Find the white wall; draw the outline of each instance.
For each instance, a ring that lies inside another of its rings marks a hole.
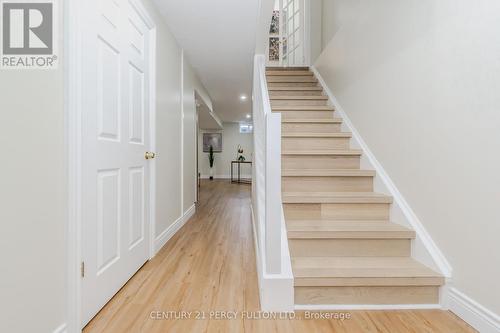
[[[196,150],[195,108],[194,93],[195,88],[205,103],[211,107],[212,103],[208,94],[189,64],[189,60],[183,57],[183,52],[154,4],[149,0],[142,0],[157,24],[157,98],[156,143],[157,147],[156,172],[157,181],[156,186],[157,203],[156,208],[156,236],[159,236],[191,207],[195,200],[196,178],[195,164]]]
[[[147,0],[143,2],[152,16],[157,26],[157,65],[156,82],[157,86],[156,143],[156,151],[157,155],[156,164],[156,194],[157,198],[156,213],[156,237],[160,234],[182,215],[182,199],[181,192],[182,180],[181,176],[182,164],[182,142],[181,138],[182,124],[181,106],[182,74],[182,51],[152,2]]]
[[[259,5],[259,9],[258,14],[256,19],[257,21],[256,42],[255,54],[265,54],[267,46],[268,41],[269,29],[271,23],[272,17],[272,12],[275,4],[275,0],[258,0]]]
[[[500,2],[492,0],[467,1],[463,0],[382,0],[378,1],[358,0],[324,0],[323,33],[325,39],[333,31],[333,36],[315,65],[355,126],[453,266],[453,286],[473,299],[495,312],[500,314],[500,294],[497,289],[500,278],[499,252],[500,218],[499,202],[500,194],[500,156],[499,152],[500,132],[500,33]]]
[[[64,113],[63,66],[61,61],[58,70],[0,70],[0,145],[2,154],[0,168],[0,260],[2,268],[0,279],[0,332],[50,332],[64,322],[65,300],[65,244],[64,223],[67,193],[65,180]],[[61,33],[57,42],[62,51],[63,37]],[[62,22],[62,13],[55,18]]]
[[[314,63],[320,54],[322,50],[322,14],[323,10],[322,6],[323,0],[306,0],[309,2],[309,6],[310,14],[309,12],[310,28],[310,37],[309,35],[310,45],[311,63]]]
[[[59,70],[47,71],[0,71],[0,144],[3,155],[0,171],[0,219],[2,227],[0,234],[0,257],[3,269],[0,279],[0,331],[13,333],[36,332],[52,332],[66,321],[66,257],[65,229],[67,202],[67,180],[64,175],[67,155],[65,150],[63,57],[61,53]],[[202,97],[207,105],[212,105],[210,98],[186,60],[182,68],[182,51],[153,4],[148,0],[142,0],[157,25],[157,138],[157,215],[156,234],[160,234],[183,214],[182,191],[187,208],[194,202],[195,175],[192,171],[196,148],[195,131],[193,120],[194,98],[194,88]],[[184,104],[184,140],[181,140],[182,108]],[[185,153],[184,165],[186,170],[181,178],[183,149]],[[63,7],[61,2],[59,19],[62,27]],[[59,41],[59,49],[63,50],[62,32]],[[183,71],[185,79],[183,87],[181,80]],[[184,101],[180,93],[184,88]]]
[[[197,152],[197,125],[196,121],[197,113],[197,109],[195,99],[195,90],[209,109],[212,109],[212,103],[208,93],[194,72],[187,59],[184,57],[183,66],[183,118],[183,144],[184,148],[183,155],[184,166],[183,171],[183,212],[185,212],[193,205],[196,200],[197,182],[197,172],[196,168]]]
[[[214,130],[200,130],[199,137],[199,169],[202,177],[208,177],[209,173],[209,168],[208,153],[203,153],[203,133],[212,133],[221,132],[222,134],[223,149],[222,153],[214,153],[215,157],[214,168],[214,176],[217,178],[229,178],[231,161],[236,160],[237,150],[238,145],[241,145],[244,151],[243,155],[247,161],[253,161],[253,134],[243,134],[239,133],[239,123],[223,123],[223,129],[218,131]],[[241,165],[241,176],[247,178],[251,178],[252,171],[250,165]],[[237,173],[237,166],[235,166],[234,170],[235,176]]]
[[[348,22],[359,16],[360,12],[357,6],[360,0],[320,0],[322,3],[322,15],[321,20],[322,30],[321,41],[322,51],[327,46],[330,41],[336,34],[339,29],[343,26],[345,22]]]

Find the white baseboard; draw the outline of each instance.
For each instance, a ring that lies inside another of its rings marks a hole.
[[[390,305],[392,304],[383,305],[375,304],[359,305],[325,304],[320,304],[318,305],[295,305],[295,310],[304,311],[344,311],[385,310],[400,310],[435,309],[441,309],[441,304],[398,304]]]
[[[291,267],[288,267],[283,274],[266,274],[264,269],[265,265],[262,246],[261,248],[257,235],[256,221],[254,217],[253,204],[251,210],[254,243],[258,280],[259,294],[261,310],[271,312],[293,312],[294,308],[294,284],[293,275],[291,271]]]
[[[230,179],[231,177],[230,175],[213,175],[214,179]],[[251,179],[252,177],[252,175],[243,175],[243,173],[240,177],[243,179]],[[211,177],[208,175],[201,175],[200,178],[204,179],[208,179]],[[233,177],[236,178],[234,175]]]
[[[54,330],[53,333],[66,333],[67,331],[67,324],[65,323],[63,323]]]
[[[352,133],[355,144],[363,151],[362,163],[375,170],[376,170],[375,187],[376,190],[391,195],[394,199],[391,212],[391,220],[396,223],[406,224],[412,228],[416,233],[416,238],[412,244],[412,256],[421,262],[438,271],[449,279],[452,275],[452,268],[444,255],[425,228],[420,220],[377,159],[354,126],[338,101],[316,68],[313,65],[311,68],[335,109],[335,111],[343,120],[343,125]]]
[[[166,229],[158,236],[156,237],[155,242],[155,254],[157,254],[173,236],[178,230],[182,228],[187,221],[193,216],[196,210],[196,206],[193,204],[188,210],[171,225]]]
[[[494,313],[458,290],[456,288],[450,287],[447,292],[446,299],[447,297],[447,308],[481,333],[500,333],[500,316]]]

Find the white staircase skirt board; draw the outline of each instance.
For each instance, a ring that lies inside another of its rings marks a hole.
[[[68,331],[67,326],[67,324],[65,323],[63,323],[54,330],[53,333],[66,333]]]

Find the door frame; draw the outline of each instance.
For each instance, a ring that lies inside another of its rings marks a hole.
[[[196,89],[194,93],[195,107],[195,144],[196,148],[195,151],[196,173],[195,178],[196,176],[195,195],[195,200],[196,200],[195,204],[199,203],[200,178],[199,169],[199,110],[197,98],[197,94]]]
[[[64,4],[64,110],[65,153],[67,157],[65,161],[65,176],[67,183],[67,203],[65,231],[67,251],[66,258],[66,329],[67,333],[81,332],[82,290],[81,272],[82,252],[82,188],[81,184],[82,168],[82,125],[81,121],[82,109],[82,98],[81,94],[82,86],[82,38],[80,0],[67,0]],[[149,97],[150,127],[150,151],[156,151],[156,43],[156,24],[140,0],[127,0],[146,24],[150,32],[149,55],[148,61],[150,86]],[[149,193],[150,197],[149,242],[149,260],[155,255],[154,250],[156,211],[156,163],[154,159],[150,162],[150,176]]]

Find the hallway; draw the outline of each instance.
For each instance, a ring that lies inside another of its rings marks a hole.
[[[242,319],[242,311],[257,312],[259,308],[259,300],[250,211],[250,185],[233,185],[227,181],[202,181],[199,204],[195,215],[167,244],[164,248],[135,275],[86,327],[84,332],[300,332],[475,332],[472,328],[449,312],[436,310],[379,312],[373,311],[344,312],[352,318],[344,320],[321,320],[300,319],[306,314],[297,312],[294,320],[268,320]],[[211,317],[211,311],[234,312],[236,319],[224,320]],[[181,311],[192,316],[188,319],[166,318],[170,315],[181,316]],[[194,318],[204,312],[205,318]]]

